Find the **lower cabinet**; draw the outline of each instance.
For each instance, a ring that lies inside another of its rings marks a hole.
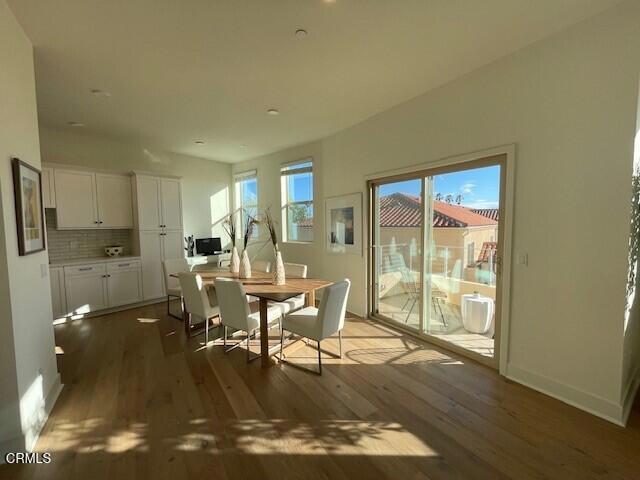
[[[142,283],[141,266],[139,260],[91,264],[64,267],[64,285],[66,305],[65,314],[71,316],[85,314],[91,312],[138,302],[142,300]]]
[[[63,267],[51,267],[49,272],[51,287],[52,308],[53,318],[56,319],[67,316],[66,297],[65,290],[64,271]]]
[[[107,302],[110,307],[120,306],[137,302],[142,300],[142,277],[140,263],[136,262],[127,262],[107,264]]]

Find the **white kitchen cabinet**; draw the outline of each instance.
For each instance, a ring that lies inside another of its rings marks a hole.
[[[164,260],[184,257],[182,237],[182,231],[139,231],[140,251],[142,262],[143,294],[145,300],[159,298],[165,295],[164,274],[162,264]]]
[[[52,309],[54,319],[61,318],[65,316],[67,312],[64,276],[64,269],[61,267],[52,267],[49,271],[50,281],[51,287]]]
[[[183,243],[184,245],[183,237],[181,229],[180,231],[167,231],[163,232],[164,234],[162,243],[163,253],[163,260],[181,258],[183,258],[185,253]]]
[[[52,168],[46,167],[42,167],[41,176],[43,202],[44,208],[56,208],[55,187],[54,176],[54,172]]]
[[[99,227],[95,181],[95,175],[91,172],[63,170],[58,169],[54,170],[55,186],[57,229],[91,229]]]
[[[117,175],[96,173],[95,177],[98,209],[99,226],[102,228],[133,228],[133,223],[132,190],[130,177],[122,175]]]
[[[141,265],[139,261],[124,261],[120,262],[112,263],[107,264],[107,285],[108,307],[114,307],[138,302],[142,300],[142,282]]]
[[[182,230],[181,184],[179,179],[140,175],[136,175],[135,181],[137,205],[137,227],[141,230],[154,230],[158,229],[175,230]]]
[[[174,179],[160,178],[160,193],[162,220],[163,229],[171,230],[178,230],[182,229],[181,187],[179,180]]]
[[[93,229],[97,228],[114,229],[133,228],[133,206],[130,177],[125,175],[95,173],[90,171],[55,169],[54,176],[57,229]]]
[[[157,177],[140,176],[136,175],[136,194],[138,211],[137,216],[137,224],[139,229],[144,230],[153,230],[162,228],[161,214],[160,210],[161,206],[159,180]]]
[[[66,297],[68,310],[71,315],[76,315],[85,314],[94,311],[104,309],[108,307],[107,291],[107,276],[106,269],[104,264],[90,264],[64,268]]]
[[[163,272],[162,268],[164,235],[162,231],[139,231],[140,252],[142,267],[143,297],[145,300],[159,298],[165,295]]]

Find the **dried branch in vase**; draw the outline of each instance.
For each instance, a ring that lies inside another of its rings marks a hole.
[[[279,251],[278,241],[277,236],[277,225],[271,213],[270,208],[267,208],[264,215],[265,217],[265,221],[273,247],[276,252]]]
[[[250,239],[253,233],[255,227],[260,223],[257,218],[247,213],[247,217],[244,234],[244,249],[246,250]]]
[[[229,236],[233,247],[235,247],[237,238],[236,220],[233,213],[227,216],[223,222],[222,226],[225,231]]]

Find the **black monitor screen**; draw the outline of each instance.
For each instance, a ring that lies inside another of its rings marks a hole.
[[[221,239],[218,237],[211,238],[206,238],[196,239],[196,252],[199,254],[208,255],[212,255],[218,253],[222,251],[221,243]]]

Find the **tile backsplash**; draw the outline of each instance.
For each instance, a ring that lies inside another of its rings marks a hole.
[[[112,245],[122,245],[124,249],[123,255],[132,254],[132,240],[133,230],[124,229],[114,230],[110,229],[64,230],[56,230],[56,218],[54,209],[45,209],[47,236],[47,247],[50,262],[81,259],[105,256],[104,247]]]

